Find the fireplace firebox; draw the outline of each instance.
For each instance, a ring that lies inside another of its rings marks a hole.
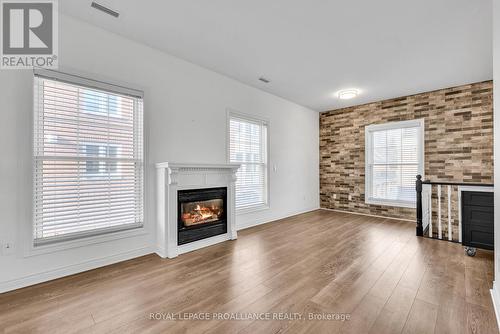
[[[196,189],[182,190],[178,190],[178,245],[181,245],[207,238],[227,233],[227,187],[220,188]]]

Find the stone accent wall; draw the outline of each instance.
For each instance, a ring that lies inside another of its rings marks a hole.
[[[320,113],[320,200],[322,208],[336,209],[368,214],[411,219],[415,218],[415,209],[375,205],[365,204],[365,125],[424,118],[425,122],[425,178],[435,181],[445,181],[493,183],[493,134],[492,81],[487,81],[399,98]]]

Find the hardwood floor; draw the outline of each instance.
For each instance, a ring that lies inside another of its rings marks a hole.
[[[415,225],[410,223],[320,210],[241,231],[237,241],[223,243],[168,260],[151,255],[31,287],[0,295],[0,331],[6,333],[300,333],[499,333],[489,292],[493,276],[493,254],[482,250],[473,258],[467,257],[459,244],[414,237]],[[210,314],[208,320],[173,320],[168,317],[199,315],[206,312]],[[349,320],[308,320],[310,316],[350,316]],[[238,315],[247,319],[229,320],[213,319],[215,313],[219,316]],[[286,319],[272,320],[280,315]]]

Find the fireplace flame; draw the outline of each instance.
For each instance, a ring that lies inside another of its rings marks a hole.
[[[222,214],[222,207],[214,204],[212,206],[196,204],[196,206],[190,206],[193,209],[185,211],[182,215],[182,220],[185,226],[189,226],[207,223],[213,222],[219,220]]]

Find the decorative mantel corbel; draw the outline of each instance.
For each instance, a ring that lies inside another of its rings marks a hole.
[[[169,167],[171,168],[167,168],[168,174],[168,184],[173,185],[177,185],[178,181],[178,177],[179,169],[177,168],[173,168]]]

